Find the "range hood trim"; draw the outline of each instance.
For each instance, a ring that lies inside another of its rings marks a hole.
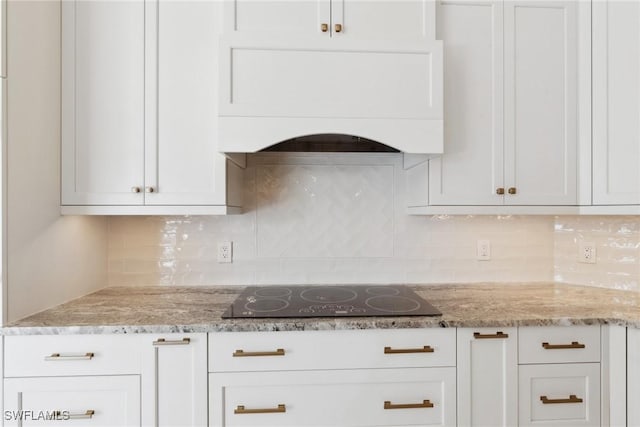
[[[257,152],[276,144],[292,138],[321,134],[342,134],[360,137],[376,141],[405,153],[426,154],[442,154],[444,149],[443,140],[443,120],[377,119],[317,118],[245,117],[224,117],[219,117],[218,127],[219,135],[219,151],[227,153]],[[237,148],[242,147],[242,152]]]

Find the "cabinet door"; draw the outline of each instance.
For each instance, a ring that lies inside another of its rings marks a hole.
[[[593,4],[593,204],[599,205],[616,204],[640,204],[640,3],[636,1],[599,1]]]
[[[562,364],[520,365],[519,370],[519,426],[537,426],[542,425],[565,426],[600,426],[600,363],[582,363],[580,364]]]
[[[148,16],[157,14],[157,21],[151,18],[147,20],[147,62],[147,100],[145,160],[145,205],[226,205],[226,158],[217,151],[217,105],[218,43],[220,4],[215,1],[183,1],[161,0],[147,5]]]
[[[503,112],[502,8],[502,1],[487,0],[478,2],[439,1],[437,11],[437,37],[444,42],[444,92],[446,101],[444,107],[444,155],[429,161],[429,205],[501,205],[504,198],[496,193],[496,189],[503,186],[503,136],[502,132]]]
[[[502,328],[498,329],[478,328],[474,329],[458,328],[457,364],[458,370],[457,380],[458,408],[458,426],[502,426],[506,427],[517,425],[517,396],[518,382],[517,345],[518,337],[516,328]]]
[[[410,39],[426,39],[433,40],[435,36],[435,2],[430,0],[332,0],[331,5],[332,26],[331,30],[334,37],[355,37],[369,40]]]
[[[292,36],[308,36],[330,37],[331,31],[330,25],[331,15],[331,0],[307,0],[301,1],[279,0],[224,0],[224,32],[230,32],[284,34]]]
[[[627,352],[626,373],[627,377],[626,381],[627,391],[627,425],[631,427],[634,426],[640,426],[640,395],[640,329],[631,328],[627,328]]]
[[[131,427],[140,425],[140,389],[139,376],[107,376],[31,378],[14,378],[4,380],[4,418],[6,426],[58,426],[62,425],[87,426],[108,426]],[[53,418],[59,410],[58,419]]]
[[[133,187],[142,189],[144,183],[143,167],[144,139],[144,98],[145,10],[143,0],[134,0],[123,2],[101,1],[62,1],[62,205],[134,205],[143,203],[143,192],[132,192]]]
[[[168,334],[153,336],[140,336],[144,341],[142,383],[143,405],[142,409],[143,425],[148,426],[199,426],[203,427],[207,425],[207,334]]]
[[[505,31],[505,182],[506,191],[505,205],[572,205],[577,203],[577,49],[577,1],[510,1],[505,3],[504,19]],[[510,194],[508,188],[513,188],[516,194]]]

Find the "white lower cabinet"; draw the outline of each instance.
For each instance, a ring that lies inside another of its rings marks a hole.
[[[318,427],[393,426],[456,426],[456,409],[455,328],[442,329],[426,329],[235,333],[209,334],[209,418],[211,426],[314,426]]]
[[[455,367],[444,368],[308,371],[295,371],[248,373],[230,373],[210,374],[210,406],[212,426],[345,426],[455,426]]]
[[[71,413],[70,425],[87,426],[207,426],[207,333],[195,334],[167,334],[159,335],[145,334],[49,335],[11,336],[4,339],[4,382],[5,392],[3,398],[5,410],[14,411],[24,410],[22,424],[10,413],[4,413],[6,425],[49,425],[34,417],[46,417],[59,411],[62,419]],[[61,425],[61,421],[51,420],[52,425]]]
[[[519,390],[518,394],[519,426],[547,425],[552,426],[601,426],[601,357],[602,351],[600,326],[572,326],[570,327],[525,327],[519,329],[519,361],[518,374]]]
[[[626,363],[627,387],[627,426],[634,427],[640,426],[640,336],[640,329],[636,329],[628,328],[626,337],[627,343],[627,359]]]
[[[4,380],[4,414],[5,426],[58,426],[62,424],[77,426],[140,426],[140,377],[135,375],[120,376],[53,377],[43,378],[12,378]]]
[[[555,426],[600,426],[600,363],[581,363],[574,364],[523,365],[519,367],[519,426],[526,426],[540,425],[544,423]]]
[[[143,340],[142,353],[144,362],[142,366],[142,425],[147,426],[196,426],[203,427],[207,425],[207,333],[199,334],[181,334],[143,335],[139,336]]]
[[[518,360],[518,328],[458,328],[457,333],[457,368],[458,426],[477,426],[508,427],[517,425],[517,398],[518,380],[517,376]]]
[[[640,372],[640,333],[635,329],[611,331],[597,326],[555,327],[378,329],[333,331],[181,333],[159,334],[34,335],[4,337],[4,425],[61,425],[61,421],[42,418],[66,418],[69,425],[132,426],[362,427],[367,426],[623,426],[626,412],[628,426],[640,426],[638,411]]]

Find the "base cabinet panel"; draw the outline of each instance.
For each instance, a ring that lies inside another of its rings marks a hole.
[[[415,369],[339,370],[335,371],[278,372],[210,374],[210,399],[209,406],[211,426],[315,426],[319,427],[336,426],[346,427],[367,426],[450,426],[456,425],[455,412],[455,368],[423,368]]]
[[[142,388],[143,392],[142,401],[143,426],[180,426],[203,427],[207,425],[207,334],[169,334],[140,336],[144,340],[143,349]]]
[[[458,426],[500,426],[507,427],[517,425],[517,372],[518,328],[458,328],[457,333],[457,386]]]
[[[140,377],[134,375],[124,376],[28,378],[13,378],[4,380],[4,414],[5,426],[58,426],[62,425],[77,426],[116,426],[123,427],[140,425]],[[57,413],[58,419],[50,419]]]
[[[520,365],[519,370],[519,426],[545,425],[562,426],[600,426],[600,363],[595,363],[575,364]]]

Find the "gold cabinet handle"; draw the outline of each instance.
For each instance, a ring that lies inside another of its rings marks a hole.
[[[429,401],[431,400],[423,400],[423,403],[407,404],[393,404],[389,401],[384,401],[384,410],[400,409],[404,409],[427,408],[433,408],[434,404]]]
[[[246,409],[244,405],[238,405],[234,411],[234,414],[250,414],[273,413],[286,413],[286,404],[278,404],[276,408],[264,408],[250,409]]]
[[[343,26],[342,28],[342,24],[335,24],[334,29],[335,27],[335,32],[339,33],[342,32]]]
[[[474,332],[473,337],[474,335],[474,339],[505,339],[509,337],[509,335],[500,331],[496,332],[498,333],[492,334],[482,334],[478,332]]]
[[[83,413],[76,414],[70,413],[68,415],[68,419],[90,419],[95,415],[95,411],[93,410],[88,410]]]
[[[500,195],[504,195],[504,188],[500,187],[496,189],[496,194]]]
[[[145,191],[148,193],[153,193],[155,192],[155,188],[151,186],[149,186],[145,188]]]
[[[435,349],[430,346],[426,345],[421,348],[414,348],[398,349],[394,349],[390,347],[384,347],[384,354],[397,354],[420,353],[433,353]]]
[[[327,23],[322,23],[321,26],[321,31],[323,32],[327,32],[329,29],[329,27]]]
[[[46,361],[61,361],[84,360],[90,360],[94,357],[94,353],[88,351],[88,353],[76,355],[63,355],[59,353],[53,353],[49,356],[45,356],[44,359]]]
[[[285,356],[285,349],[278,349],[274,351],[254,352],[246,352],[240,349],[234,352],[232,356],[235,357],[249,357],[272,356]]]
[[[135,186],[131,188],[132,193],[139,193],[141,192],[141,188],[136,186]]]
[[[161,338],[151,343],[155,346],[161,346],[182,345],[189,345],[190,343],[190,338],[184,338],[181,340],[166,340],[163,338]]]
[[[547,342],[543,342],[542,345],[543,348],[548,350],[561,349],[583,349],[587,346],[584,344],[582,344],[576,341],[574,341],[570,343],[572,344],[550,344]]]
[[[511,195],[515,195],[517,191],[515,187],[511,187],[508,189],[508,193]]]
[[[575,403],[582,403],[584,399],[580,398],[579,398],[575,395],[570,395],[569,398],[553,399],[548,399],[547,396],[540,396],[540,400],[541,400],[543,404],[554,404]]]
[[[70,413],[67,411],[62,411],[58,410],[54,412],[55,420],[59,420],[82,419],[91,419],[95,414],[95,410],[88,410],[83,413]]]

